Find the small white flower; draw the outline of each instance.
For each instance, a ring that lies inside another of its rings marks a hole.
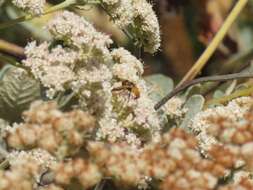
[[[159,49],[160,45],[160,30],[158,20],[156,15],[153,10],[152,5],[145,0],[101,0],[107,12],[109,12],[112,17],[115,24],[121,28],[125,28],[127,27],[131,28],[139,40],[137,41],[144,47],[144,51],[151,53],[155,53]]]
[[[50,22],[49,21],[48,28],[49,30],[56,39],[58,39],[65,40],[68,44],[76,47],[88,52],[92,51],[94,53],[98,53],[97,57],[100,53],[103,57],[109,56],[109,51],[107,47],[112,43],[112,41],[109,36],[104,34],[97,31],[96,30],[91,24],[81,17],[71,12],[67,11],[64,11],[60,13]]]
[[[44,7],[46,3],[46,1],[44,0],[12,0],[13,4],[22,9],[25,11],[26,11],[30,14],[35,15],[40,15],[44,13]]]
[[[105,6],[112,16],[114,20],[115,24],[121,28],[125,28],[126,27],[131,23],[133,22],[133,10],[132,1],[130,0],[102,0],[102,2]]]
[[[136,84],[140,79],[140,77],[143,73],[144,72],[143,65],[140,61],[129,52],[123,48],[118,48],[120,49],[115,49],[112,51],[112,55],[113,59],[116,63],[113,67],[113,72],[114,76],[118,78],[118,79],[125,80],[132,82]]]
[[[140,37],[144,39],[144,50],[147,52],[154,53],[159,49],[161,40],[160,37],[160,29],[157,17],[154,11],[153,10],[152,5],[150,4],[145,0],[133,0],[134,14],[134,23],[136,26],[140,26]]]

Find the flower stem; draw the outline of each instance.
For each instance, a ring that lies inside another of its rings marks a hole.
[[[52,13],[68,7],[72,5],[76,4],[76,0],[65,0],[65,1],[61,3],[54,6],[53,6],[45,11],[42,15],[29,15],[23,16],[13,20],[8,21],[4,23],[0,24],[0,30],[6,28],[7,28],[14,25],[22,22],[31,20],[37,17]]]
[[[68,7],[72,5],[76,4],[76,0],[65,0],[65,1],[52,7],[45,11],[44,15],[52,13]]]
[[[8,56],[6,56],[0,53],[0,62],[9,64],[14,66],[17,67],[24,69],[28,71],[28,68],[23,65],[19,63],[14,59]]]
[[[180,82],[178,85],[179,86],[186,82],[191,80],[195,78],[196,76],[202,69],[213,54],[221,42],[223,40],[229,29],[235,20],[246,5],[248,1],[249,0],[238,0],[238,1],[235,6],[226,19],[224,23],[212,41],[209,45],[204,52],[193,66]]]
[[[13,44],[4,40],[0,39],[0,50],[11,54],[14,55],[20,56],[24,56],[24,49],[21,47],[15,44]]]
[[[236,91],[234,93],[230,94],[230,95],[215,99],[211,100],[206,103],[205,107],[207,107],[212,104],[224,104],[232,100],[233,99],[244,96],[250,96],[253,92],[253,86],[252,86],[248,87],[248,88]]]
[[[183,91],[189,87],[199,83],[206,82],[208,82],[213,81],[211,82],[218,81],[226,81],[236,79],[238,79],[253,78],[253,73],[237,73],[233,74],[221,75],[206,77],[204,77],[189,81],[186,82],[182,85],[177,87],[171,92],[159,101],[155,106],[155,110],[157,110],[163,106],[168,100],[178,94],[178,93]]]
[[[113,21],[114,23],[115,21],[114,17],[110,14],[110,13],[104,6],[101,0],[100,1],[100,6],[105,12]],[[129,31],[125,29],[121,29],[123,33],[127,36],[129,40],[134,41],[134,38]]]
[[[0,30],[3,29],[7,28],[16,24],[19,23],[26,21],[31,19],[31,16],[29,15],[25,16],[23,16],[16,19],[5,22],[0,24]]]

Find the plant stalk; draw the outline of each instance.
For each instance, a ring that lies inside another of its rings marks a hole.
[[[237,79],[253,78],[253,73],[234,73],[236,74],[221,75],[206,77],[199,78],[191,81],[189,81],[180,86],[177,87],[171,92],[159,101],[155,106],[155,110],[157,110],[161,108],[167,101],[179,93],[183,91],[189,87],[199,83],[206,82],[224,81],[232,80]]]
[[[6,56],[0,53],[0,62],[5,64],[9,64],[14,66],[17,67],[24,69],[28,71],[28,68],[23,65],[19,63],[14,59],[8,56]]]
[[[226,35],[231,26],[236,19],[239,15],[248,2],[248,0],[238,0],[238,1],[226,19],[222,26],[209,45],[204,52],[193,66],[189,71],[183,78],[178,85],[179,86],[183,85],[182,84],[195,78],[197,75],[207,63],[207,62],[213,54]]]
[[[235,92],[229,95],[219,98],[211,100],[206,103],[205,107],[207,107],[212,104],[224,104],[232,100],[233,99],[244,96],[250,96],[253,92],[253,86],[249,86],[251,87],[244,89],[235,91]]]
[[[23,57],[24,55],[24,48],[21,47],[15,44],[13,44],[4,40],[0,39],[0,50],[10,54],[19,56]]]
[[[31,20],[37,17],[52,13],[68,7],[72,5],[76,4],[76,0],[65,0],[65,1],[61,3],[54,6],[53,6],[45,11],[42,15],[29,15],[23,16],[13,20],[8,21],[4,23],[0,24],[0,30],[3,29],[4,29],[19,23]]]

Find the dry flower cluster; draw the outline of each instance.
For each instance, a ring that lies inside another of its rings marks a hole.
[[[144,72],[143,63],[127,50],[121,47],[114,49],[110,47],[113,43],[110,36],[96,30],[93,25],[80,16],[71,11],[61,11],[48,24],[46,28],[52,35],[53,41],[40,43],[34,42],[29,43],[25,49],[26,58],[22,62],[24,66],[33,77],[38,80],[46,93],[42,100],[35,101],[31,104],[29,109],[23,112],[22,122],[1,126],[0,131],[6,146],[6,156],[7,166],[0,164],[0,190],[68,190],[99,189],[99,185],[110,182],[118,189],[124,189],[199,190],[253,190],[253,97],[242,97],[229,102],[227,106],[219,106],[199,112],[191,121],[187,128],[174,127],[164,131],[169,119],[181,120],[190,111],[183,106],[185,102],[177,96],[173,98],[165,104],[161,110],[155,110],[155,101],[150,97],[151,89],[142,76]],[[154,53],[159,49],[160,43],[159,25],[151,4],[144,0],[100,0],[102,7],[112,16],[112,20],[121,28],[128,28],[132,35],[137,39],[147,52]],[[32,15],[42,15],[44,10],[45,1],[13,0],[15,5]],[[62,109],[59,99],[66,96],[69,104],[72,99],[72,105],[67,109]]]
[[[204,157],[198,147],[199,140],[193,135],[187,132],[183,129],[175,128],[163,134],[158,142],[154,142],[146,143],[142,148],[134,149],[125,142],[112,143],[95,141],[91,139],[87,139],[87,135],[94,129],[94,121],[92,117],[81,111],[75,111],[63,113],[55,108],[55,104],[50,103],[35,102],[29,111],[24,113],[25,123],[18,127],[10,128],[6,127],[6,141],[13,150],[9,157],[12,170],[3,174],[8,182],[8,185],[0,183],[0,188],[5,185],[9,188],[13,185],[11,180],[26,180],[29,187],[35,187],[38,182],[39,175],[46,168],[54,173],[53,182],[54,186],[45,186],[45,188],[65,188],[73,186],[77,181],[80,186],[84,188],[89,188],[94,186],[103,179],[113,178],[116,186],[127,189],[137,187],[141,189],[146,189],[154,181],[159,181],[160,189],[212,189],[216,188],[221,189],[235,189],[239,188],[251,189],[253,184],[250,178],[250,172],[252,172],[252,146],[253,138],[249,138],[252,125],[252,114],[251,110],[245,111],[243,118],[245,121],[241,123],[226,123],[230,119],[225,117],[217,117],[214,122],[217,126],[212,134],[223,143],[212,144],[206,152]],[[217,187],[220,179],[229,175],[238,168],[241,168],[241,175],[234,175],[235,183],[228,186],[221,186]],[[234,134],[239,134],[240,138],[229,138],[230,140],[222,141],[222,135],[227,129],[225,124],[230,124],[233,128]],[[14,179],[6,177],[9,172],[13,175],[20,175],[19,167],[22,167],[22,175]],[[29,161],[30,158],[36,160],[36,163]],[[37,131],[40,128],[47,132]],[[21,148],[27,151],[16,151]],[[236,102],[241,102],[245,100],[236,100]],[[36,132],[39,136],[33,136]],[[68,159],[70,155],[72,159]]]
[[[17,149],[27,149],[35,147],[40,148],[46,150],[50,153],[59,158],[74,155],[85,143],[85,137],[88,139],[92,134],[95,127],[95,120],[89,115],[79,110],[76,110],[69,113],[63,113],[58,110],[56,104],[51,102],[47,104],[42,104],[41,102],[37,102],[32,105],[30,110],[24,113],[24,119],[25,123],[16,124],[7,131],[10,131],[6,135],[6,139],[10,147],[14,147]]]

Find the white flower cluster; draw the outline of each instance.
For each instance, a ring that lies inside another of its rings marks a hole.
[[[8,156],[8,158],[10,165],[17,165],[19,161],[21,161],[25,159],[30,158],[34,159],[40,166],[41,164],[42,169],[44,170],[49,167],[56,163],[56,158],[54,157],[46,151],[42,149],[34,149],[30,151],[15,151],[11,152]]]
[[[97,31],[92,25],[82,18],[75,14],[67,11],[64,11],[56,16],[47,27],[55,39],[59,40],[64,42],[64,46],[60,45],[54,45],[47,42],[38,45],[34,42],[28,44],[25,51],[27,59],[23,61],[24,65],[28,67],[36,78],[41,81],[44,87],[48,88],[47,94],[49,98],[54,98],[56,93],[71,90],[75,93],[79,100],[79,107],[84,110],[95,116],[98,122],[99,126],[97,134],[97,139],[106,139],[112,142],[120,139],[125,140],[130,144],[137,146],[141,145],[141,131],[147,131],[149,137],[158,137],[161,127],[161,119],[154,109],[154,104],[148,95],[147,85],[141,76],[143,73],[143,66],[141,62],[129,52],[123,48],[115,49],[111,51],[108,47],[112,42],[110,38],[106,35]]]
[[[72,50],[67,48],[63,48],[62,46],[58,46],[53,49],[49,52],[49,43],[45,42],[37,46],[36,42],[32,42],[27,45],[25,49],[25,53],[27,57],[27,59],[23,61],[24,65],[30,68],[35,77],[41,81],[45,87],[49,88],[50,95],[48,92],[49,97],[52,98],[56,91],[63,91],[66,84],[74,80],[75,80],[75,75],[70,67],[74,67],[74,63],[75,63],[79,60],[79,56],[78,52]]]
[[[143,65],[136,57],[132,56],[130,52],[129,52],[123,48],[119,48],[112,51],[112,56],[115,62],[118,63],[113,66],[113,72],[114,76],[115,76],[122,80],[127,80],[131,82],[136,84],[140,79],[140,77],[143,73],[144,72]]]
[[[44,0],[12,0],[13,4],[16,6],[33,15],[40,15],[44,13],[44,7],[46,3],[46,1]]]
[[[145,0],[102,0],[107,12],[109,12],[113,18],[113,21],[121,28],[125,28],[127,27],[131,29],[134,34],[138,39],[139,43],[144,46],[144,50],[147,52],[154,53],[159,49],[160,45],[160,30],[158,21],[157,17],[152,8],[152,5]]]
[[[121,28],[125,28],[126,27],[132,22],[134,14],[133,15],[133,10],[132,1],[130,0],[102,0],[102,2],[107,10],[110,13],[114,20],[115,24]]]
[[[112,141],[114,141],[116,136],[113,132],[117,131],[118,137],[124,138],[131,144],[135,146],[140,146],[141,142],[137,135],[131,132],[133,130],[150,131],[153,139],[158,137],[159,132],[161,128],[161,120],[158,115],[154,109],[154,102],[149,98],[147,86],[145,82],[141,77],[143,73],[143,66],[141,62],[137,59],[129,52],[122,48],[114,49],[111,54],[112,58],[115,63],[112,67],[113,79],[112,92],[113,90],[112,102],[113,104],[112,111],[107,111],[106,120],[103,120],[103,127],[100,128],[98,132],[99,136],[103,137],[107,136]],[[108,119],[113,117],[117,119],[109,119],[109,120],[114,122],[108,122]],[[127,136],[125,133],[127,130]]]
[[[102,5],[112,18],[116,25],[123,29],[127,29],[130,35],[137,39],[138,45],[143,46],[145,51],[150,53],[154,53],[159,50],[160,44],[160,30],[158,20],[156,15],[153,10],[152,5],[145,0],[100,0]],[[103,47],[112,43],[111,39],[103,34],[95,30],[90,23],[82,19],[70,12],[65,11],[63,15],[62,14],[52,21],[49,25],[49,30],[53,33],[56,38],[60,39],[64,39],[73,45],[77,46],[79,48],[82,46],[87,52],[94,45],[95,49],[104,54],[108,53],[106,48]],[[35,15],[41,15],[44,13],[44,9],[46,2],[45,0],[12,0],[13,4],[22,9],[30,14]],[[90,3],[88,1],[84,3]],[[88,32],[91,35],[87,35]],[[89,45],[87,48],[87,43]],[[71,35],[71,38],[68,37]]]
[[[134,14],[134,24],[137,30],[140,32],[139,35],[144,46],[144,50],[147,52],[153,53],[157,51],[159,49],[161,40],[160,37],[160,29],[157,17],[152,8],[152,5],[146,2],[148,1],[145,0],[133,0]]]
[[[220,128],[218,124],[211,119],[220,118],[225,118],[224,123],[225,121],[224,125],[228,124],[227,126],[231,129],[229,133],[227,130],[225,134],[219,134],[222,135],[224,139],[231,139],[231,135],[235,132],[235,128],[233,128],[229,125],[233,122],[236,122],[241,120],[246,112],[249,111],[253,103],[253,99],[250,97],[243,97],[230,101],[227,106],[220,106],[213,108],[211,108],[201,112],[195,116],[191,123],[189,127],[197,136],[197,139],[198,137],[200,143],[200,147],[204,150],[206,150],[210,149],[213,144],[217,144],[218,142],[213,135],[208,134],[210,129]]]
[[[73,13],[72,12],[64,11],[64,12],[55,17],[48,25],[48,28],[55,38],[58,39],[65,40],[66,43],[70,45],[74,46],[88,52],[91,51],[99,53],[105,56],[109,54],[109,50],[107,48],[112,42],[112,40],[106,35],[99,32],[88,22],[84,19]]]

